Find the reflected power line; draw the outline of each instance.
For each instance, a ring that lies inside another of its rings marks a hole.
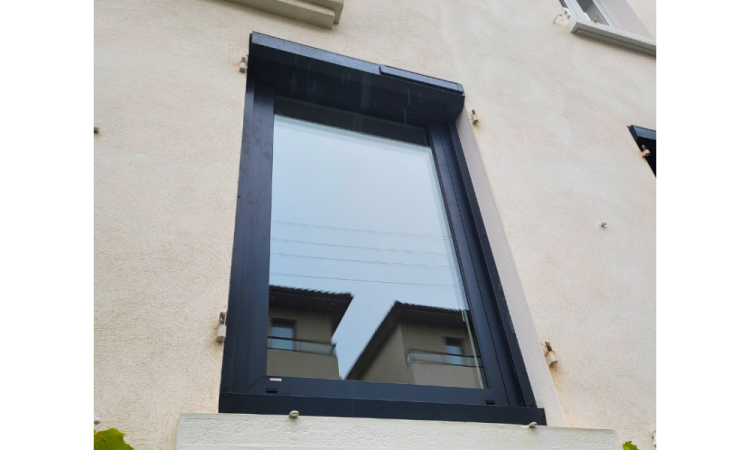
[[[270,272],[270,274],[284,276],[308,278],[322,279],[346,281],[364,282],[384,284],[392,284],[418,286],[431,287],[442,289],[456,290],[455,285],[443,284],[417,283],[407,282],[401,282],[378,280],[371,280],[357,279],[333,277],[326,277],[296,274],[274,272]]]
[[[410,263],[385,262],[366,260],[349,259],[314,256],[279,253],[271,252],[271,255],[289,257],[304,258],[326,260],[347,262],[351,262],[375,264],[387,265],[404,266],[418,267],[434,269],[448,269],[453,268],[456,266],[442,265],[434,265]]]
[[[285,226],[326,229],[340,231],[356,232],[359,233],[392,236],[408,237],[417,239],[444,240],[450,239],[449,237],[436,235],[421,234],[394,232],[389,232],[372,230],[338,227],[310,224],[298,222],[272,221],[273,224]]]
[[[292,243],[308,245],[312,245],[332,247],[358,249],[397,253],[418,254],[440,256],[447,256],[455,253],[443,253],[426,251],[410,250],[403,250],[387,248],[369,247],[353,246],[336,244],[332,244],[309,241],[284,239],[276,238],[271,238],[272,241],[287,243]]]

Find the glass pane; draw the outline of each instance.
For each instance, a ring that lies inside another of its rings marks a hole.
[[[446,352],[450,354],[457,355],[462,355],[462,343],[460,339],[446,338]]]
[[[446,359],[451,364],[459,365],[463,365],[463,359],[462,340],[453,338],[446,338],[446,352],[448,355]]]
[[[269,313],[268,375],[338,379],[479,388],[485,384],[443,202],[431,149],[425,145],[421,129],[278,99],[274,127],[272,214]],[[278,335],[274,326],[281,320],[294,322],[293,334]],[[446,351],[448,342],[455,346]]]
[[[271,320],[271,327],[269,335],[268,348],[283,350],[294,350],[294,322],[275,319]],[[271,339],[271,337],[275,338],[277,339]]]
[[[284,322],[277,320],[272,320],[271,332],[271,336],[283,338],[294,339],[294,326],[293,322]]]
[[[602,13],[594,2],[593,0],[578,0],[581,8],[588,19],[596,23],[608,25],[607,21]]]

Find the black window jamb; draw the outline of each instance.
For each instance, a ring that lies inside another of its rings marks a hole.
[[[537,407],[495,265],[454,122],[463,109],[464,97],[461,85],[324,51],[254,32],[250,38],[233,255],[219,403],[219,413],[286,414],[293,409],[307,415],[463,421],[527,424],[531,422],[546,424],[544,410]],[[421,127],[432,149],[466,294],[488,385],[487,389],[475,389],[345,380],[331,380],[291,377],[271,377],[266,374],[268,316],[274,105],[277,96]]]
[[[648,150],[649,154],[645,158],[651,168],[652,172],[656,175],[656,131],[654,130],[642,127],[632,125],[628,127],[640,151]]]

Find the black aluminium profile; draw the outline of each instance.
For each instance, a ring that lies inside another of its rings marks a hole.
[[[655,176],[656,174],[656,164],[657,160],[656,149],[656,131],[651,129],[633,125],[629,125],[628,128],[640,151],[642,151],[644,145],[650,152],[650,155],[646,156],[645,158],[651,168]]]
[[[463,191],[462,181],[456,169],[455,151],[450,140],[449,125],[432,123],[429,126],[429,136],[434,154],[447,212],[466,292],[470,305],[470,310],[481,310],[482,314],[473,314],[475,328],[479,331],[482,324],[479,317],[483,317],[488,323],[487,329],[491,332],[488,341],[492,343],[494,354],[497,360],[498,369],[502,375],[502,387],[511,405],[523,404],[518,391],[515,376],[509,356],[497,343],[506,341],[504,337],[499,331],[498,322],[492,315],[493,310],[488,308],[485,302],[472,302],[471,299],[488,299],[491,288],[483,270],[483,262],[479,259],[481,254],[479,250],[473,225],[468,215],[467,196],[468,192]],[[491,360],[484,358],[487,367]],[[481,348],[481,336],[478,336]]]
[[[235,231],[227,316],[227,338],[225,342],[220,392],[241,392],[266,374],[266,347],[259,348],[250,344],[267,338],[267,302],[265,315],[259,315],[251,302],[242,300],[252,298],[268,297],[269,273],[270,260],[256,257],[257,253],[270,253],[271,186],[273,127],[273,87],[260,83],[256,83],[253,77],[248,76],[246,90],[235,227]],[[239,378],[234,374],[243,374]]]
[[[515,331],[496,265],[473,186],[467,164],[455,124],[451,123],[449,127],[455,155],[459,170],[462,185],[468,202],[468,206],[480,248],[481,256],[495,300],[496,311],[502,322],[503,335],[507,350],[513,363],[513,369],[525,404],[531,407],[537,406],[536,402]]]
[[[289,411],[296,410],[301,414],[334,417],[350,417],[419,420],[458,421],[463,422],[528,424],[532,422],[546,424],[543,410],[538,408],[498,407],[489,401],[482,405],[440,404],[424,402],[392,401],[383,401],[363,399],[337,399],[321,397],[306,397],[300,396],[239,394],[222,398],[223,413],[247,413],[246,404],[254,403],[253,414],[260,414],[288,414]],[[315,414],[305,413],[305,411],[315,411]]]
[[[544,411],[536,405],[489,246],[454,122],[463,108],[463,88],[458,84],[362,61],[255,33],[251,34],[234,242],[227,321],[228,332],[225,343],[219,404],[219,412],[234,413],[284,414],[294,408],[308,415],[515,423],[546,423]],[[475,325],[490,389],[476,389],[287,377],[280,383],[266,375],[271,189],[274,103],[277,96],[422,127],[431,145],[471,310],[483,312]]]
[[[656,131],[651,129],[633,125],[628,127],[634,139],[640,144],[644,144],[648,141],[656,142]]]
[[[273,85],[277,95],[407,124],[419,124],[425,121],[454,121],[463,110],[464,98],[462,85],[332,53],[254,32],[250,39],[247,73],[259,81]]]
[[[445,153],[453,157],[448,159],[450,163],[455,165],[450,172],[456,174],[454,192],[464,194],[463,196],[457,195],[462,211],[461,217],[465,222],[464,226],[471,229],[474,239],[467,239],[472,244],[470,250],[474,259],[472,267],[476,268],[476,275],[480,284],[485,290],[483,296],[494,298],[495,310],[485,312],[488,320],[499,320],[498,326],[492,329],[498,329],[502,332],[493,337],[493,343],[498,346],[496,350],[500,361],[504,363],[503,372],[504,378],[516,381],[521,397],[519,403],[534,407],[536,403],[512,322],[497,269],[472,183],[468,168],[455,124],[451,122],[443,130],[444,145],[451,147],[451,151]]]

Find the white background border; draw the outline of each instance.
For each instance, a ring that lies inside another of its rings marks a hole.
[[[2,204],[2,280],[3,400],[6,422],[3,444],[8,448],[90,448],[93,415],[93,2],[9,2],[3,7],[2,46],[0,195]],[[660,449],[741,448],[748,445],[743,430],[750,393],[748,366],[748,285],[750,166],[748,106],[750,102],[750,73],[744,28],[724,21],[704,21],[697,14],[704,9],[696,2],[659,0],[658,113],[659,148],[657,261],[658,385],[658,444]],[[735,1],[729,10],[737,22],[750,17],[750,4]]]

